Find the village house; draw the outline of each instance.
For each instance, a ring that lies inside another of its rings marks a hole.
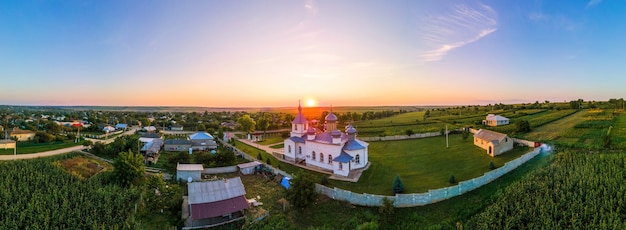
[[[202,164],[182,164],[178,163],[177,165],[177,169],[176,176],[177,181],[186,181],[188,182],[190,178],[191,180],[192,181],[200,181],[201,179],[201,175],[204,169]]]
[[[489,114],[488,113],[485,120],[482,121],[483,125],[492,126],[497,126],[508,125],[509,123],[509,118],[504,117],[499,115]]]
[[[484,129],[479,129],[474,135],[474,144],[477,146],[486,150],[488,155],[492,156],[492,157],[503,154],[505,152],[513,149],[513,140],[505,134],[500,133]]]
[[[243,183],[239,177],[234,178],[214,181],[188,183],[188,207],[190,215],[186,222],[186,227],[210,226],[214,226],[224,222],[233,221],[245,218],[243,212],[250,207],[245,197],[246,192]]]
[[[13,139],[17,140],[18,141],[28,141],[33,140],[35,136],[35,132],[34,132],[30,130],[24,130],[17,128],[13,128],[10,133],[9,136]]]
[[[115,129],[118,130],[125,130],[129,127],[128,126],[127,124],[119,123],[117,125],[116,123]]]
[[[169,151],[187,151],[192,146],[192,142],[188,140],[182,139],[166,139],[164,145],[164,150]]]
[[[212,150],[217,149],[217,144],[215,141],[213,136],[208,133],[204,132],[199,132],[189,135],[189,136],[188,140],[192,142],[192,147],[190,147],[194,150],[199,150],[203,151],[208,150]]]
[[[299,163],[304,163],[308,166],[312,166],[320,168],[324,170],[332,171],[334,175],[348,176],[351,170],[366,168],[368,162],[368,143],[360,140],[356,139],[357,130],[351,125],[346,126],[345,133],[337,128],[338,117],[331,110],[325,118],[326,129],[322,131],[316,129],[308,123],[302,112],[302,108],[299,104],[298,109],[298,113],[292,123],[291,136],[284,140],[284,158]]]
[[[184,129],[182,125],[178,124],[173,124],[170,128],[171,131],[183,131],[183,129]]]
[[[151,142],[147,142],[140,150],[140,153],[144,156],[146,163],[152,164],[157,163],[160,150],[163,145],[163,140],[159,138],[155,138],[157,139],[153,139]]]
[[[108,125],[106,126],[101,130],[106,133],[114,132],[115,130],[116,129],[112,126]]]

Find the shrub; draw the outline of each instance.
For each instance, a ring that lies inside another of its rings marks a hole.
[[[489,165],[489,169],[494,170],[492,169],[496,169],[495,165],[494,165],[493,161],[490,161]]]
[[[449,178],[449,183],[452,184],[456,184],[457,182],[457,181],[454,175],[452,173]]]
[[[402,181],[401,180],[399,176],[396,176],[396,177],[393,184],[393,193],[395,194],[399,193],[403,193],[405,190],[405,188]]]
[[[324,175],[322,175],[320,179],[320,184],[325,185],[329,184],[328,183],[328,176]]]

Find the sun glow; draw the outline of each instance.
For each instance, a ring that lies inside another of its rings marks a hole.
[[[312,98],[308,98],[306,101],[307,108],[308,107],[313,107],[317,105],[317,101],[316,100]]]

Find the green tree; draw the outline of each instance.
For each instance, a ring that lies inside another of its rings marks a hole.
[[[270,118],[269,114],[263,114],[258,120],[257,124],[256,122],[257,129],[262,130],[263,130],[264,134],[265,134],[267,130],[270,125],[271,117]]]
[[[529,123],[528,120],[520,120],[515,123],[516,128],[516,132],[523,133],[525,133],[530,132],[531,128]]]
[[[317,199],[317,194],[315,188],[314,181],[310,175],[301,170],[299,170],[291,181],[291,187],[287,192],[286,196],[290,203],[296,207],[301,208],[307,207]]]
[[[126,152],[121,152],[115,160],[113,164],[114,168],[113,175],[115,179],[121,186],[126,187],[130,186],[134,182],[144,176],[145,172],[144,163],[144,157],[140,154],[135,154],[131,151]]]
[[[382,200],[382,206],[379,207],[378,211],[381,216],[382,223],[390,223],[393,221],[395,210],[394,201],[386,197],[385,196]]]
[[[269,157],[267,158],[266,159],[266,163],[267,165],[271,165],[271,162]]]
[[[237,119],[237,122],[240,126],[242,130],[248,133],[253,132],[255,129],[256,122],[247,114],[246,114],[241,117]]]
[[[408,136],[410,136],[414,134],[414,131],[410,129],[406,129],[408,130],[405,130],[405,134]]]
[[[405,188],[402,181],[401,180],[399,176],[396,176],[396,177],[393,184],[393,188],[392,190],[394,194],[401,193],[403,193],[405,190]]]
[[[452,173],[449,178],[449,183],[452,184],[456,184],[457,182],[457,181],[454,175]]]
[[[469,137],[469,132],[467,131],[463,131],[462,134],[462,140],[467,140]]]
[[[496,168],[493,162],[494,161],[490,161],[489,165],[489,169],[493,170],[494,169]]]

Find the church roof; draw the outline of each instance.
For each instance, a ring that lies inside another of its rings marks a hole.
[[[320,143],[332,144],[332,142],[333,138],[331,134],[327,132],[323,132],[323,133],[316,135],[314,140],[313,141]],[[340,138],[341,138],[342,142],[344,140],[347,140],[348,136],[343,133],[342,133]]]
[[[345,152],[343,150],[340,155],[332,160],[335,161],[343,163],[347,163],[349,162],[354,158]]]
[[[346,130],[346,133],[351,134],[353,134],[357,132],[355,128],[351,125],[349,125]]]
[[[297,143],[305,143],[305,142],[304,138],[295,136],[293,136],[289,138],[291,140]]]
[[[316,133],[316,129],[315,128],[311,126],[311,128],[310,126],[307,130],[307,134],[315,134]]]
[[[355,150],[363,149],[366,147],[362,145],[355,140],[350,140],[345,144],[343,149],[348,151]]]
[[[336,129],[332,131],[331,134],[333,137],[340,137],[343,133],[337,129]]]
[[[332,121],[334,122],[338,120],[337,116],[332,112],[332,109],[329,114],[325,117],[325,121]]]
[[[297,124],[305,124],[308,122],[302,113],[302,108],[299,104],[298,109],[298,113],[292,123]]]

